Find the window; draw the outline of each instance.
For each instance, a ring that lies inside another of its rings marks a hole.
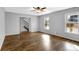
[[[49,17],[44,17],[44,28],[48,30],[49,30]]]
[[[67,14],[66,17],[66,25],[65,23],[66,27],[66,32],[70,33],[79,34],[79,14],[78,13],[74,13],[72,14]]]

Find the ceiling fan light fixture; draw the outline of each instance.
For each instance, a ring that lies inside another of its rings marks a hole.
[[[46,7],[33,7],[34,11],[38,12],[36,13],[41,13],[46,11]]]

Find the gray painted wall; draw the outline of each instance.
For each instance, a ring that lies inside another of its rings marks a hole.
[[[30,23],[30,32],[36,32],[38,28],[37,29],[38,25],[37,22],[37,17],[36,16],[32,16],[23,14],[18,14],[14,13],[6,12],[5,16],[6,22],[6,35],[10,35],[19,34],[20,32],[20,17],[32,18],[31,19],[29,23]]]
[[[79,34],[77,35],[78,34],[66,33],[65,30],[65,14],[68,13],[72,12],[70,13],[75,12],[79,12],[79,8],[75,7],[73,8],[72,8],[60,11],[51,13],[51,14],[44,15],[39,17],[39,29],[42,33],[43,32],[51,34],[60,36],[71,39],[77,41],[79,41]],[[50,20],[49,23],[50,21],[49,27],[50,25],[50,30],[48,30],[44,29],[44,17],[47,17],[45,16],[49,16]]]
[[[4,9],[0,7],[0,50],[3,43],[5,36],[5,20]]]

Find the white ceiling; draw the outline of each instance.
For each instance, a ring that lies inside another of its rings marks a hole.
[[[70,8],[71,7],[47,7],[46,11],[42,13],[37,13],[31,9],[33,8],[31,7],[6,7],[4,8],[6,12],[21,13],[22,14],[35,15],[37,16],[47,14],[53,12],[62,10]]]

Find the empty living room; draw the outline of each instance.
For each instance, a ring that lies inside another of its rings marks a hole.
[[[79,7],[0,7],[0,51],[79,51]]]

